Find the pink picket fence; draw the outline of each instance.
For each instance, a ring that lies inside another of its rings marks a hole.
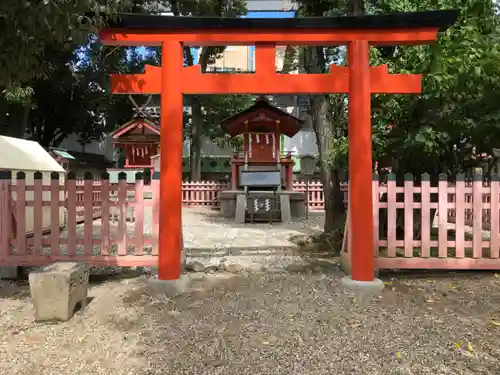
[[[90,180],[80,181],[70,178],[62,186],[55,177],[49,184],[43,184],[40,174],[32,186],[27,186],[24,179],[17,179],[16,184],[12,184],[10,178],[0,177],[0,265],[30,266],[41,265],[57,261],[81,261],[96,265],[137,266],[151,266],[157,264],[157,236],[159,229],[158,199],[159,180],[153,180],[150,186],[145,186],[142,179],[138,179],[134,185],[122,180],[115,184],[103,179],[98,184]],[[127,220],[129,209],[133,210],[134,221]]]
[[[77,223],[81,223],[85,220],[84,213],[84,207],[83,203],[85,198],[84,185],[85,187],[85,179],[76,179],[76,195],[77,209],[76,211]],[[92,202],[100,202],[102,201],[100,188],[101,184],[101,180],[93,180],[92,185],[93,185],[92,192]],[[94,205],[93,210],[93,218],[96,219],[101,217],[101,210],[100,205]],[[26,189],[34,188],[31,186],[27,186]]]
[[[383,185],[373,180],[374,209],[373,207],[374,224],[375,264],[380,269],[500,269],[499,251],[500,247],[500,228],[499,224],[500,200],[500,183],[496,180],[486,184],[481,180],[465,181],[460,174],[455,183],[448,183],[443,177],[436,186],[431,186],[430,181],[424,178],[418,187],[410,178],[401,186],[397,186],[396,181],[389,181]],[[349,237],[357,234],[348,232],[347,241],[340,256],[344,264],[349,264]]]
[[[33,185],[27,185],[24,179],[17,179],[15,184],[0,174],[0,264],[34,266],[61,260],[84,261],[94,265],[149,266],[157,263],[158,205],[159,180],[153,180],[147,187],[140,178],[135,183],[86,180],[82,182],[69,177],[62,186],[55,177],[48,185],[36,178]],[[499,250],[500,242],[499,215],[500,185],[497,180],[487,184],[480,181],[467,182],[460,178],[452,184],[442,180],[434,187],[425,178],[418,186],[409,179],[400,187],[392,180],[385,183],[373,182],[376,265],[382,269],[420,268],[447,269],[500,269]],[[227,188],[224,183],[183,183],[183,202],[187,205],[215,206],[218,192]],[[318,184],[309,187],[309,201],[321,208],[318,201],[322,199]],[[343,262],[349,261],[349,240],[341,255]],[[306,188],[299,183],[297,189]]]
[[[183,193],[182,197],[184,206],[212,206],[214,207],[219,205],[218,195],[220,191],[229,190],[231,189],[230,184],[228,183],[212,181],[197,181],[193,182],[183,182],[182,189]],[[318,181],[304,182],[299,182],[295,181],[293,185],[294,191],[307,192],[307,203],[310,209],[319,210],[324,209],[324,200],[322,184]],[[345,200],[347,200],[347,185],[343,184],[342,188],[345,192]]]
[[[195,181],[193,182],[183,182],[182,187],[182,201],[183,205],[192,207],[197,206],[219,206],[219,201],[218,196],[221,191],[232,189],[229,183],[213,181]]]

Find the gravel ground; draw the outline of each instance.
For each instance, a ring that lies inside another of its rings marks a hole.
[[[437,375],[500,374],[498,336],[500,332],[500,275],[490,273],[406,274],[385,275],[386,289],[366,307],[357,306],[354,296],[342,290],[339,284],[342,275],[334,260],[304,259],[296,255],[293,246],[288,240],[291,235],[316,233],[321,227],[322,214],[312,214],[310,220],[288,224],[233,225],[211,211],[184,209],[183,221],[189,257],[200,260],[205,264],[225,258],[230,263],[275,266],[274,272],[242,271],[244,267],[233,267],[231,272],[199,273],[191,291],[174,299],[150,295],[146,287],[147,276],[134,274],[130,279],[123,274],[110,278],[95,276],[89,293],[93,300],[69,322],[57,324],[34,323],[27,282],[0,282],[0,374],[72,375],[233,374],[270,374]]]
[[[145,288],[146,277],[93,283],[90,294],[95,298],[84,311],[78,313],[70,322],[50,325],[34,323],[26,286],[3,282],[0,288],[0,373],[49,375],[142,374],[282,374],[439,375],[500,374],[498,337],[500,321],[500,279],[491,274],[464,274],[435,278],[410,278],[386,279],[387,286],[382,295],[365,308],[356,305],[354,297],[339,287],[341,272],[332,268],[327,273],[260,273],[233,275],[222,274],[210,275],[197,281],[190,292],[174,299],[152,296]]]

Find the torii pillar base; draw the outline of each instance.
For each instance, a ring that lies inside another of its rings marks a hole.
[[[363,281],[353,280],[350,276],[346,276],[341,279],[341,284],[344,289],[351,292],[355,292],[355,298],[357,303],[362,307],[366,306],[372,300],[381,293],[384,288],[384,283],[379,279],[375,278],[371,281]]]
[[[163,280],[159,279],[157,275],[153,276],[148,282],[148,287],[151,292],[156,295],[160,295],[168,297],[174,297],[178,295],[186,292],[190,289],[192,280],[190,274],[181,274],[178,279],[172,280]]]

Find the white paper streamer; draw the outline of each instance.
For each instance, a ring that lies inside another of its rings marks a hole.
[[[265,136],[266,144],[269,145],[269,133],[266,133]]]
[[[248,133],[248,149],[249,157],[251,160],[252,156],[252,140],[251,133]]]
[[[276,142],[275,133],[272,133],[272,151],[273,159],[277,158],[276,157]]]
[[[256,140],[257,145],[259,142],[260,144],[260,134],[258,133],[255,134]]]

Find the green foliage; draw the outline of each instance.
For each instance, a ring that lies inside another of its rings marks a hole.
[[[474,146],[477,153],[491,153],[492,148],[499,147],[500,131],[500,47],[499,19],[497,6],[490,0],[426,0],[415,2],[404,0],[368,0],[363,2],[358,0],[323,0],[314,2],[303,1],[300,16],[340,15],[353,14],[355,9],[365,9],[366,13],[410,12],[443,9],[459,9],[461,13],[458,22],[446,32],[439,35],[439,42],[429,46],[372,48],[371,65],[388,64],[391,73],[422,73],[424,77],[422,95],[374,95],[372,101],[373,148],[374,160],[382,160],[402,173],[409,172],[416,174],[427,172],[436,174],[440,172],[451,173],[461,172],[470,167],[470,145]],[[332,122],[337,122],[335,140],[331,142],[327,163],[335,168],[343,164],[340,158],[346,158],[346,118],[339,115],[339,105],[330,105],[332,112]],[[344,52],[336,48],[324,48],[325,62],[337,62],[345,60]],[[289,48],[288,66],[297,55]]]
[[[328,154],[328,163],[331,168],[338,170],[345,167],[347,158],[348,144],[348,139],[345,135],[341,135],[333,138],[331,142],[331,148]]]
[[[15,104],[28,105],[34,93],[33,88],[29,87],[10,86],[5,88],[2,93],[7,101]]]
[[[459,22],[440,36],[438,43],[430,46],[400,47],[393,49],[379,49],[373,54],[372,64],[388,63],[392,73],[424,73],[422,95],[397,96],[393,95],[375,96],[373,100],[373,113],[375,149],[377,158],[391,158],[399,171],[420,174],[424,172],[437,173],[441,172],[458,173],[470,166],[466,161],[470,155],[463,152],[465,143],[474,144],[478,153],[491,153],[492,148],[498,147],[500,136],[500,63],[498,17],[494,4],[490,1],[441,0],[412,2],[393,0],[383,0],[376,3],[375,12],[416,11],[433,9],[458,8],[461,12]],[[387,126],[392,124],[392,130],[388,131]]]
[[[86,12],[98,9],[100,5],[98,0],[2,0],[0,4],[0,43],[2,50],[0,57],[0,87],[22,86],[34,78],[48,77],[56,67],[47,62],[47,57],[44,53],[46,44],[49,43],[67,48],[86,41],[89,31],[88,27],[82,27],[82,15]],[[117,9],[118,3],[122,9],[129,9],[130,1],[111,0],[106,2],[110,11]]]
[[[239,139],[231,139],[226,133],[225,129],[222,128],[220,124],[223,120],[238,113],[252,105],[254,98],[250,95],[212,95],[210,96],[203,96],[201,99],[203,117],[202,118],[204,134],[221,146],[230,145],[237,148],[242,141]],[[192,128],[191,115],[185,113],[184,117],[186,121],[184,130],[184,134],[188,135],[192,134]]]

